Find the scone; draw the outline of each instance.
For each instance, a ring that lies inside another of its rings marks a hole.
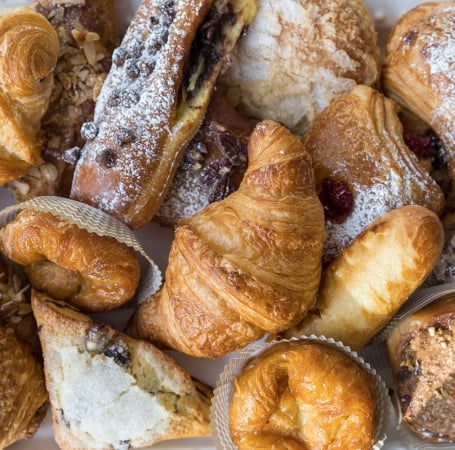
[[[380,56],[373,19],[361,0],[331,0],[322,2],[314,0],[289,0],[283,1],[257,0],[258,10],[247,32],[239,42],[235,50],[232,63],[221,78],[221,83],[225,86],[228,99],[246,115],[258,120],[271,119],[281,123],[297,134],[303,134],[315,118],[335,98],[350,91],[356,84],[375,85],[380,75]]]
[[[56,442],[61,449],[100,450],[126,449],[132,447],[148,447],[159,441],[188,437],[210,436],[209,414],[211,389],[201,383],[195,381],[169,357],[149,343],[131,338],[107,325],[96,322],[76,310],[54,301],[44,294],[32,291],[32,306],[39,328],[39,335],[43,350],[46,384],[49,394]]]
[[[28,346],[17,337],[13,329],[0,324],[0,448],[2,449],[21,439],[27,439],[34,435],[43,418],[46,411],[48,396],[46,389],[42,364],[33,356]]]
[[[398,322],[387,339],[387,345],[394,379],[403,419],[409,428],[420,438],[432,442],[455,442],[455,376],[454,372],[455,364],[455,298],[454,294],[448,294],[435,301],[422,309]]]
[[[321,449],[358,450],[370,450],[374,442],[378,418],[376,414],[375,405],[376,400],[373,381],[365,370],[349,356],[338,349],[316,341],[303,340],[291,342],[284,342],[273,345],[247,362],[233,382],[233,390],[229,406],[229,427],[232,440],[239,450],[264,449],[294,449],[317,450]]]

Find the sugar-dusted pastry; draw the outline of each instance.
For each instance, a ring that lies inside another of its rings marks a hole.
[[[303,134],[315,118],[335,98],[350,91],[356,84],[375,85],[380,75],[380,55],[373,19],[362,0],[332,0],[321,2],[317,0],[257,0],[258,10],[246,34],[242,38],[234,51],[233,62],[219,80],[226,87],[229,100],[245,114],[256,119],[271,119],[283,124],[297,134]]]
[[[163,201],[186,147],[197,131],[205,115],[217,77],[243,29],[250,21],[255,11],[255,0],[208,1],[180,0],[173,2],[165,0],[143,0],[124,37],[120,47],[115,50],[111,69],[98,97],[93,121],[84,125],[83,130],[86,141],[75,169],[70,197],[101,209],[134,228],[143,227],[150,221]]]
[[[387,339],[387,346],[397,393],[404,423],[418,436],[422,439],[433,442],[455,442],[455,378],[454,374],[455,360],[455,298],[454,294],[448,294],[398,322]]]
[[[238,349],[270,332],[282,331],[299,322],[314,303],[320,280],[324,227],[323,209],[316,194],[311,160],[299,139],[283,126],[272,121],[263,121],[255,127],[248,144],[249,165],[239,189],[223,200],[211,204],[191,218],[184,220],[176,230],[162,289],[156,294],[140,305],[129,324],[128,331],[134,335],[156,341],[191,355],[215,358]]]
[[[47,19],[27,6],[18,8],[5,8],[0,11],[0,121],[2,125],[0,131],[0,186],[20,176],[33,165],[41,162],[42,143],[39,138],[41,120],[48,106],[53,84],[53,73],[57,60],[59,45],[57,34]]]
[[[118,44],[118,36],[115,0],[91,0],[64,2],[56,0],[34,0],[33,5],[37,12],[47,18],[58,34],[60,49],[54,75],[54,83],[48,108],[42,120],[40,134],[43,146],[42,155],[42,163],[28,170],[24,176],[8,184],[16,200],[20,201],[41,195],[52,195],[69,196],[73,169],[78,150],[85,143],[80,131],[82,124],[92,120],[95,102],[102,84],[110,67],[111,56],[114,46]]]
[[[220,93],[219,90],[215,90],[208,108],[206,116],[195,136],[187,148],[176,172],[167,195],[157,212],[154,220],[167,225],[177,225],[180,219],[190,217],[212,202],[221,200],[237,189],[247,167],[247,141],[252,129],[250,125],[244,119]]]
[[[0,249],[11,260],[22,266],[32,286],[46,292],[58,299],[63,299],[85,311],[104,311],[113,309],[131,300],[138,286],[140,274],[139,262],[132,248],[110,236],[101,236],[81,228],[51,213],[29,209],[21,210],[15,219],[0,229]]]
[[[430,273],[441,254],[444,238],[444,230],[438,217],[428,209],[417,205],[407,205],[384,214],[370,224],[324,271],[316,303],[301,323],[287,331],[287,336],[316,335],[323,335],[340,341],[357,351],[385,326],[413,292],[420,286]]]
[[[55,439],[61,449],[105,450],[148,447],[160,441],[172,439],[207,436],[211,433],[209,415],[212,392],[208,386],[196,381],[173,360],[148,342],[134,339],[106,325],[94,321],[70,307],[53,301],[45,294],[32,291],[32,305],[39,327],[39,334],[43,349],[46,385],[49,393],[53,422]]]
[[[389,35],[386,47],[382,79],[383,88],[387,95],[393,98],[428,124],[442,141],[447,152],[449,171],[452,185],[455,183],[455,134],[454,130],[455,116],[454,108],[455,102],[455,77],[454,73],[455,61],[455,33],[453,25],[455,18],[455,2],[451,1],[423,2],[405,13],[396,23]],[[455,191],[452,187],[448,202],[448,211],[455,206]]]
[[[325,211],[326,225],[326,238],[324,252],[324,262],[329,262],[339,255],[342,250],[375,219],[390,210],[408,204],[417,204],[428,208],[438,215],[443,211],[445,199],[442,190],[426,169],[419,162],[417,157],[404,142],[402,125],[398,116],[399,108],[398,104],[371,87],[358,85],[351,92],[336,99],[315,120],[312,126],[302,139],[312,158],[318,192]]]
[[[31,438],[37,430],[45,414],[48,398],[42,364],[35,358],[27,345],[17,337],[13,329],[0,324],[0,448],[4,449],[18,440]]]
[[[232,440],[239,450],[262,449],[309,449],[370,450],[374,442],[378,419],[375,410],[376,401],[373,381],[369,375],[357,362],[337,348],[330,347],[321,342],[304,340],[275,344],[250,360],[243,368],[233,383],[233,391],[229,407],[229,427]]]

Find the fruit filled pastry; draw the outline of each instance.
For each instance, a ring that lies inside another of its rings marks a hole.
[[[191,218],[182,221],[176,231],[170,254],[163,287],[159,292],[140,305],[133,316],[127,328],[132,335],[149,339],[191,355],[215,358],[238,349],[270,332],[282,331],[299,322],[314,303],[320,280],[324,227],[323,210],[316,193],[311,160],[300,140],[284,127],[272,121],[263,121],[255,127],[248,144],[249,165],[239,189],[223,200],[211,204]]]
[[[370,450],[375,440],[375,433],[379,419],[375,409],[375,390],[372,378],[357,362],[337,348],[331,347],[321,342],[306,340],[276,343],[258,355],[252,357],[233,381],[233,391],[229,406],[229,421],[230,435],[238,450],[265,449],[315,449]]]
[[[324,250],[324,263],[328,263],[338,256],[343,248],[350,244],[354,238],[374,220],[392,209],[408,204],[417,204],[428,208],[438,215],[442,212],[445,199],[441,188],[420,163],[417,157],[404,142],[402,125],[398,115],[399,107],[397,103],[370,87],[358,85],[349,93],[334,100],[329,107],[315,119],[311,128],[303,137],[304,145],[312,157],[318,193],[324,207],[326,223],[326,238]]]
[[[245,120],[216,89],[213,95],[204,120],[195,136],[187,148],[176,172],[167,195],[157,212],[154,220],[166,225],[177,225],[180,219],[190,217],[212,202],[221,200],[237,189],[247,167],[247,141],[252,129]]]
[[[221,77],[221,84],[225,86],[228,99],[247,116],[258,119],[271,119],[281,123],[300,136],[306,131],[314,119],[335,98],[350,91],[356,84],[375,85],[380,77],[380,55],[373,19],[362,0],[284,0],[279,2],[271,0],[257,0],[258,10],[245,36],[241,38],[234,52],[233,62]]]
[[[432,442],[455,442],[455,376],[454,372],[455,362],[455,297],[452,293],[434,301],[422,309],[398,322],[387,339],[387,346],[397,393],[404,423],[420,438]]]
[[[455,1],[441,1],[439,2],[428,2],[417,6],[406,13],[398,20],[389,35],[386,47],[382,79],[383,88],[387,95],[393,98],[428,124],[443,143],[447,153],[449,171],[452,187],[447,204],[449,212],[455,205],[455,192],[453,188],[455,180],[455,140],[454,127],[455,115],[453,106],[455,101],[455,78],[453,70],[455,62],[455,55],[453,51],[455,36],[453,25],[455,18]]]
[[[44,374],[42,365],[35,357],[28,346],[18,337],[13,329],[0,324],[0,448],[4,449],[18,440],[31,438],[37,430],[47,410],[48,395],[46,390]]]
[[[355,350],[360,349],[384,327],[408,298],[427,278],[441,254],[444,237],[444,230],[438,217],[428,209],[417,205],[407,205],[388,212],[376,219],[324,270],[316,303],[300,324],[285,332],[286,337],[309,335],[313,334],[326,336],[342,342]]]
[[[167,0],[143,0],[120,45],[113,53],[113,64],[97,100],[93,121],[85,124],[82,128],[86,141],[76,165],[71,191],[71,198],[96,207],[110,214],[133,228],[143,228],[152,218],[163,201],[185,150],[197,131],[205,115],[217,77],[239,36],[250,21],[255,11],[254,0],[205,1]]]
[[[59,48],[59,43],[56,31],[44,17],[28,7],[5,8],[0,11],[0,121],[2,125],[0,132],[0,186],[21,176],[32,166],[41,162],[42,144],[39,137],[41,121],[48,106],[54,82],[53,71],[56,65]]]
[[[81,228],[48,212],[23,209],[15,219],[0,229],[0,249],[9,259],[22,266],[24,271],[33,287],[46,292],[54,298],[64,300],[85,311],[107,311],[122,305],[131,300],[135,293],[139,282],[140,274],[139,262],[132,248],[110,236],[101,236]]]
[[[16,200],[21,201],[40,195],[52,195],[69,196],[73,168],[79,148],[83,146],[84,140],[80,130],[83,123],[92,120],[95,101],[110,66],[112,49],[118,44],[116,24],[115,0],[92,0],[65,2],[54,0],[34,0],[33,5],[36,11],[46,17],[58,34],[60,49],[54,75],[54,83],[48,108],[41,122],[40,137],[43,145],[42,156],[42,163],[31,168],[23,177],[8,184]]]
[[[209,411],[212,394],[211,388],[195,380],[169,357],[148,342],[134,339],[107,325],[95,322],[87,316],[68,306],[52,300],[45,294],[32,291],[33,310],[39,326],[39,334],[43,351],[46,386],[49,393],[55,439],[61,450],[78,449],[85,450],[143,448],[164,440],[206,436],[210,435]]]

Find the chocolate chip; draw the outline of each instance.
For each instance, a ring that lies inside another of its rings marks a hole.
[[[68,149],[67,149],[63,152],[62,157],[63,161],[70,165],[75,165],[79,159],[81,154],[81,148],[76,146],[75,146]]]
[[[99,130],[97,125],[93,122],[86,122],[82,124],[81,129],[81,136],[84,140],[89,141],[94,139],[97,137]]]
[[[113,358],[115,363],[122,367],[128,367],[131,363],[130,353],[127,344],[121,340],[114,342],[109,345],[104,352],[104,355],[108,357]]]
[[[131,59],[126,62],[125,67],[125,72],[127,76],[131,79],[135,79],[139,77],[140,73],[140,69],[138,67],[137,63],[138,61],[134,59]]]
[[[130,89],[126,89],[124,90],[114,90],[109,98],[107,102],[108,106],[113,107],[122,107],[129,108],[133,106],[138,102],[140,97],[138,93]]]
[[[100,154],[95,158],[96,162],[104,167],[109,169],[114,167],[116,163],[116,157],[114,151],[110,149],[106,149]]]
[[[103,352],[106,345],[107,345],[109,338],[105,331],[105,326],[101,324],[96,324],[87,332],[86,339],[86,347],[88,351],[93,351],[99,353]]]
[[[112,62],[117,66],[122,66],[127,58],[127,53],[125,49],[121,48],[117,48],[113,51],[112,58]]]

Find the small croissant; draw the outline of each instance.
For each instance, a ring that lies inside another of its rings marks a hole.
[[[190,218],[184,220],[177,229],[170,253],[165,283],[160,291],[139,306],[126,328],[130,334],[157,342],[193,356],[216,358],[236,350],[269,333],[278,332],[299,321],[313,305],[320,281],[322,252],[324,237],[324,217],[322,205],[317,197],[311,159],[300,140],[283,126],[266,119],[256,125],[248,144],[249,166],[237,191],[221,201],[212,204]]]
[[[0,121],[2,125],[0,129],[0,185],[19,177],[30,167],[40,162],[42,146],[38,137],[42,118],[48,107],[53,84],[53,71],[56,65],[59,48],[59,41],[55,30],[45,17],[28,7],[4,8],[0,11]]]

